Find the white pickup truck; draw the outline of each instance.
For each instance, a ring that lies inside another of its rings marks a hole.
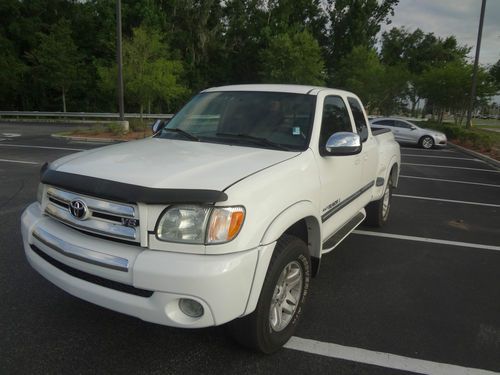
[[[322,256],[332,250],[363,221],[376,226],[382,226],[388,219],[392,189],[397,185],[401,152],[390,131],[373,135],[359,99],[352,93],[328,88],[285,85],[239,85],[207,89],[197,95],[167,123],[155,123],[153,137],[72,154],[42,167],[37,200],[24,211],[21,221],[25,253],[32,267],[53,283],[73,295],[95,304],[151,322],[175,327],[194,328],[228,324],[238,342],[266,353],[279,349],[292,335],[301,316],[312,277],[318,273]]]

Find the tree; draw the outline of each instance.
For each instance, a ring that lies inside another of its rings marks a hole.
[[[123,45],[123,70],[125,93],[126,100],[139,106],[141,117],[145,107],[150,113],[152,104],[156,101],[164,102],[168,108],[186,97],[188,90],[179,82],[184,68],[180,60],[169,59],[167,45],[164,41],[164,36],[157,30],[140,27],[133,30],[133,37],[125,39]],[[108,92],[114,92],[116,80],[116,65],[109,67],[98,66],[98,70],[101,81],[101,87]]]
[[[450,110],[453,114],[455,118],[455,122],[461,124],[465,114],[470,95],[470,89],[473,66],[471,64],[460,61],[454,61],[442,66],[431,68],[425,71],[420,78],[420,85],[423,95],[432,107],[432,113],[438,115],[438,122],[442,122],[445,110]],[[492,83],[491,78],[482,67],[478,71],[477,89],[476,94],[478,100],[487,98],[494,94],[494,87]]]
[[[500,59],[490,68],[489,73],[491,75],[492,79],[495,83],[497,88],[497,92],[500,91]]]
[[[6,108],[13,104],[13,98],[16,98],[20,89],[22,88],[23,75],[27,69],[26,65],[20,60],[16,54],[11,42],[1,35],[0,36],[0,108]]]
[[[384,22],[390,23],[388,16],[394,14],[394,7],[398,4],[399,0],[327,0],[329,20],[331,24],[326,47],[327,65],[330,83],[337,84],[339,78],[337,72],[341,60],[345,57],[357,46],[363,46],[369,48],[374,47],[376,41],[376,37],[380,30],[380,25]]]
[[[29,55],[30,60],[34,63],[33,71],[35,78],[41,81],[46,87],[57,90],[61,93],[62,104],[63,112],[66,112],[66,95],[68,91],[75,83],[78,79],[79,71],[81,64],[81,57],[73,40],[71,34],[70,24],[66,19],[62,19],[51,27],[49,34],[38,33],[40,43]]]
[[[360,96],[368,112],[372,113],[379,112],[389,116],[402,106],[403,99],[407,88],[408,72],[404,66],[386,66],[381,63],[377,54],[374,49],[361,46],[357,46],[345,57],[341,61],[339,65],[338,76],[339,87],[352,91]]]
[[[465,61],[466,57],[470,50],[470,47],[460,46],[454,36],[443,38],[437,37],[432,33],[425,33],[420,29],[410,32],[403,27],[401,28],[393,28],[388,32],[382,34],[380,55],[383,63],[391,66],[404,64],[410,73],[408,94],[411,104],[411,111],[413,116],[421,96],[418,77],[426,70],[435,67],[440,67],[447,63],[454,61]]]
[[[271,39],[268,47],[260,52],[261,67],[261,77],[264,82],[318,85],[324,85],[324,63],[321,54],[321,50],[318,43],[308,31],[301,31],[291,35],[287,34],[279,34]]]

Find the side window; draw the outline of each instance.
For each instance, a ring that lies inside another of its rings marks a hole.
[[[410,129],[411,127],[411,125],[401,121],[395,121],[395,126],[401,128]]]
[[[319,143],[320,145],[320,150],[323,150],[329,137],[336,132],[351,132],[353,131],[347,108],[341,97],[335,96],[327,96],[324,101],[323,110],[321,130]]]
[[[381,120],[373,123],[375,124],[373,125],[381,125],[393,127],[394,125],[394,121],[392,120]]]
[[[360,102],[354,98],[348,97],[348,102],[352,112],[357,132],[360,136],[363,143],[368,137],[368,129],[364,114]]]

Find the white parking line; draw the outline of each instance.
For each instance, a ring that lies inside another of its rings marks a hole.
[[[465,181],[451,180],[443,179],[431,178],[412,176],[404,175],[400,175],[399,178],[404,178],[415,179],[426,180],[443,182],[458,183],[463,184],[476,185],[483,186],[500,188],[500,185],[489,184],[483,183],[471,182]]]
[[[453,166],[433,165],[424,164],[412,163],[400,163],[403,165],[408,165],[419,166],[428,167],[443,168],[458,169],[467,170],[471,170],[487,172],[500,173],[500,171],[498,170],[480,168],[476,168],[460,167]]]
[[[387,238],[406,240],[420,242],[439,244],[446,245],[462,247],[482,249],[489,250],[500,251],[500,246],[488,245],[455,241],[435,239],[431,238],[420,237],[403,235],[387,233],[368,231],[360,230],[355,230],[351,233],[362,235]]]
[[[435,198],[419,196],[403,195],[398,194],[394,194],[391,196],[396,197],[426,200],[438,201],[451,203],[455,203],[473,205],[492,207],[500,207],[500,205],[496,204],[485,203],[455,200],[444,199],[440,198]]]
[[[441,149],[437,149],[425,150],[417,148],[409,147],[400,147],[400,149],[405,150],[411,150],[413,151],[426,153],[431,152],[444,152],[453,153],[457,153],[457,152],[453,150]]]
[[[61,150],[76,151],[83,151],[87,149],[75,148],[56,147],[44,146],[25,145],[11,144],[0,144],[0,147],[28,148],[45,149]]]
[[[463,160],[467,160],[472,161],[483,162],[482,160],[474,158],[453,157],[447,156],[439,156],[427,155],[407,154],[400,154],[404,157],[413,157],[432,158],[448,159]]]
[[[4,159],[0,159],[0,162],[5,162],[16,163],[25,164],[38,165],[41,163],[36,162],[24,161],[14,160]]]
[[[329,357],[388,368],[421,374],[442,375],[498,375],[498,373],[485,370],[470,368],[449,364],[435,362],[386,353],[329,343],[308,339],[301,338],[293,336],[285,345],[285,348]]]

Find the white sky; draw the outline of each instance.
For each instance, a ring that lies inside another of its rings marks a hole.
[[[401,0],[395,10],[395,14],[390,25],[383,26],[382,31],[395,27],[405,26],[410,32],[420,27],[425,33],[432,32],[439,37],[455,36],[459,44],[473,46],[470,55],[473,62],[481,7],[481,0]],[[493,64],[500,59],[500,0],[487,0],[480,54],[480,64],[486,66]]]

